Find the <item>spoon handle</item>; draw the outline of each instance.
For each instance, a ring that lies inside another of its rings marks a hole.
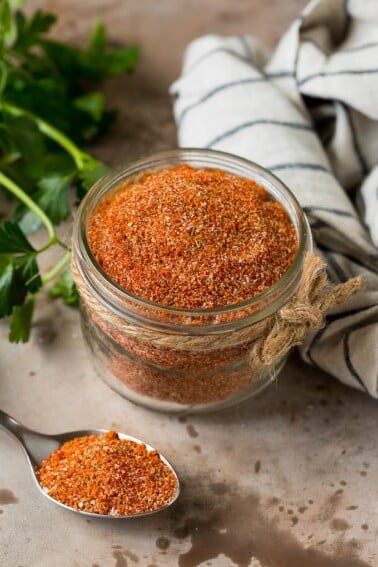
[[[37,466],[52,452],[59,447],[61,443],[59,435],[46,435],[30,429],[22,424],[12,417],[0,409],[0,429],[2,429],[11,435],[22,447],[26,454],[29,461],[33,468]]]
[[[46,451],[43,446],[46,443],[43,443],[45,436],[28,428],[0,409],[0,429],[2,429],[12,436],[20,444],[32,466],[35,467],[46,455]]]
[[[15,419],[0,409],[0,428],[16,438],[24,446],[23,439],[23,432],[25,431],[25,427]]]

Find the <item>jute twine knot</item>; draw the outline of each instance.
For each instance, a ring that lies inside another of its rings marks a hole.
[[[270,318],[266,332],[253,343],[249,352],[250,363],[257,367],[269,366],[275,363],[278,359],[287,354],[293,346],[301,344],[309,329],[320,329],[325,325],[327,312],[332,308],[347,301],[350,297],[364,286],[363,278],[359,276],[350,279],[344,283],[333,285],[329,282],[326,270],[326,264],[321,258],[312,253],[308,253],[304,265],[301,281],[298,289],[294,296],[275,315]]]
[[[93,295],[84,282],[74,260],[72,264],[73,275],[82,301],[92,317],[100,321],[107,329],[115,329],[117,333],[152,345],[153,347],[168,348],[194,353],[217,350],[247,345],[249,361],[254,369],[269,367],[286,355],[293,346],[301,344],[309,329],[318,329],[324,326],[328,310],[346,301],[364,285],[363,277],[355,277],[342,284],[334,285],[328,279],[325,262],[310,251],[304,261],[302,276],[297,290],[287,303],[273,315],[247,327],[220,334],[194,335],[181,335],[152,330],[133,323],[109,311]]]

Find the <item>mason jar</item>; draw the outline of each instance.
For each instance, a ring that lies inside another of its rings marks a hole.
[[[201,149],[178,149],[162,152],[121,166],[95,184],[81,203],[75,219],[73,233],[73,272],[81,299],[81,317],[83,334],[91,352],[91,357],[99,375],[110,387],[128,400],[155,410],[170,412],[192,413],[224,409],[241,402],[263,390],[277,375],[284,365],[285,357],[278,358],[269,366],[255,365],[250,355],[251,348],[264,327],[264,323],[288,302],[300,283],[305,255],[311,247],[311,233],[302,209],[289,189],[273,174],[253,162],[223,152]],[[281,279],[264,293],[238,304],[206,309],[185,309],[154,303],[130,293],[111,280],[96,261],[89,246],[87,234],[89,219],[100,202],[118,189],[144,173],[171,168],[181,164],[187,164],[196,168],[216,169],[249,179],[264,187],[270,195],[282,205],[291,219],[297,235],[297,253],[292,263]]]

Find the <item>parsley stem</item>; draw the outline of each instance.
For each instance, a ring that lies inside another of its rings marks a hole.
[[[49,281],[55,278],[68,263],[69,262],[71,257],[71,252],[67,252],[62,258],[46,275],[42,277],[42,285],[44,285]]]
[[[0,109],[15,116],[23,116],[29,118],[35,122],[41,132],[65,149],[72,157],[78,169],[81,170],[85,167],[85,163],[87,154],[78,148],[65,134],[41,118],[28,111],[25,110],[14,105],[3,101],[4,102],[0,102]]]
[[[56,232],[53,225],[50,220],[41,208],[36,204],[34,200],[29,197],[21,188],[8,177],[1,172],[0,173],[0,184],[4,186],[8,190],[22,202],[32,211],[38,216],[44,225],[48,233],[49,237],[49,245],[57,243],[57,237]]]

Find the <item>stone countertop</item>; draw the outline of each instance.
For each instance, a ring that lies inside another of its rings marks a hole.
[[[85,519],[51,504],[40,496],[29,473],[23,452],[10,437],[0,431],[0,566],[5,567],[234,567],[378,567],[378,507],[377,503],[378,455],[375,444],[378,421],[377,401],[345,387],[323,373],[303,365],[294,355],[280,376],[261,396],[227,412],[207,416],[179,417],[151,412],[124,401],[96,377],[82,342],[78,312],[46,299],[40,301],[30,343],[23,345],[8,345],[5,325],[0,326],[0,407],[33,429],[51,433],[93,427],[113,428],[143,439],[157,447],[175,465],[184,485],[177,505],[154,517],[122,521]],[[199,0],[96,0],[77,2],[70,0],[29,1],[28,8],[43,7],[60,13],[59,36],[79,41],[86,37],[97,14],[102,14],[109,27],[111,37],[118,41],[137,41],[144,50],[135,76],[114,80],[108,87],[110,101],[121,110],[115,131],[94,150],[113,165],[130,157],[175,145],[175,130],[167,93],[168,84],[178,75],[183,48],[190,39],[204,33],[254,33],[271,47],[304,4],[302,0],[286,2]]]

